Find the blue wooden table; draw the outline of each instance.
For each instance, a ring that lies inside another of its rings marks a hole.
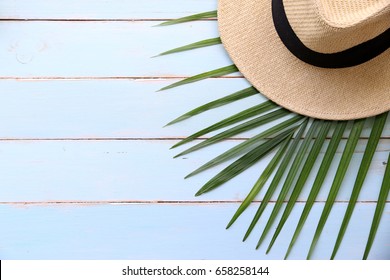
[[[240,242],[258,206],[258,202],[251,206],[230,230],[223,229],[269,160],[270,156],[219,189],[199,197],[194,197],[195,193],[221,166],[186,180],[184,176],[214,156],[255,133],[251,131],[212,147],[177,159],[171,159],[178,152],[168,149],[179,139],[221,118],[261,101],[263,97],[255,96],[176,125],[163,128],[166,123],[196,106],[246,87],[247,83],[240,75],[217,78],[163,92],[157,90],[181,78],[231,64],[221,45],[164,57],[150,58],[162,51],[197,41],[218,36],[217,22],[212,20],[161,28],[153,26],[164,20],[216,9],[217,0],[127,0],[67,0],[2,0],[0,4],[0,117],[0,259],[281,259],[305,203],[298,203],[272,251],[265,256],[266,241],[258,251],[254,248],[264,223],[259,224],[246,243]],[[390,142],[389,120],[337,258],[344,259],[360,259],[363,253],[388,155]],[[329,258],[349,197],[354,178],[347,177],[313,257],[321,259]],[[290,258],[300,259],[305,257],[332,180],[328,177]],[[388,202],[370,255],[370,259],[390,259],[390,204]],[[363,135],[354,158],[360,158],[368,135],[368,130]],[[310,190],[306,187],[298,200],[304,202]],[[357,169],[359,165],[353,164],[350,169]],[[265,218],[271,213],[267,208]]]

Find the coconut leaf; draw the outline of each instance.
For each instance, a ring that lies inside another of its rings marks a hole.
[[[278,165],[284,154],[289,144],[291,138],[287,138],[282,145],[264,170],[259,178],[253,187],[250,192],[241,204],[228,224],[226,228],[227,230],[235,221],[246,209],[255,198],[263,187],[275,169]]]
[[[249,227],[244,236],[243,241],[247,239],[260,218],[263,212],[268,204],[278,185],[286,171],[287,167],[289,164],[294,154],[302,136],[308,124],[307,118],[302,124],[290,146],[286,155],[283,159],[264,197]]]
[[[265,102],[260,104],[252,107],[216,123],[195,133],[191,135],[172,146],[172,149],[187,143],[197,138],[206,134],[214,131],[234,124],[256,116],[264,113],[278,106],[269,101]]]
[[[278,197],[274,207],[265,227],[261,236],[257,244],[256,249],[259,248],[268,233],[280,210],[296,178],[298,173],[301,169],[304,158],[309,147],[312,139],[316,134],[319,125],[319,121],[314,120],[309,129],[308,132],[300,146],[292,164],[286,178],[281,191]]]
[[[203,40],[193,43],[183,46],[166,51],[161,53],[154,57],[162,56],[170,54],[182,52],[205,47],[221,44],[221,40],[220,37],[216,37],[218,38],[214,38]]]
[[[158,91],[161,91],[173,88],[179,86],[199,81],[209,78],[222,76],[237,72],[239,71],[237,67],[234,65],[230,65],[228,66],[209,71],[189,77],[172,84],[162,88]]]
[[[181,156],[200,149],[233,136],[258,127],[265,124],[273,121],[279,118],[286,116],[289,112],[283,109],[279,109],[271,112],[240,124],[215,135],[186,150],[175,156],[176,157]]]
[[[375,211],[374,216],[369,235],[365,250],[363,257],[364,260],[367,259],[375,237],[380,221],[384,208],[385,208],[386,200],[389,194],[390,188],[390,152],[389,154],[386,169],[379,195],[377,205]]]
[[[292,125],[298,123],[302,118],[302,116],[296,116],[289,119],[271,128],[266,130],[255,136],[237,145],[211,160],[194,171],[184,178],[188,178],[230,159],[258,146],[263,142],[260,141],[267,137],[272,136],[283,131]],[[291,133],[296,130],[298,126],[293,127],[288,129]]]
[[[216,10],[214,11],[210,11],[196,14],[167,21],[161,23],[155,26],[167,26],[182,23],[193,21],[206,19],[215,18],[217,17],[217,12]]]
[[[329,193],[322,213],[314,235],[307,257],[307,259],[310,259],[316,245],[324,227],[337,195],[350,163],[353,154],[357,144],[364,125],[365,119],[355,120],[351,131],[345,147],[340,161]]]
[[[283,227],[293,208],[309,176],[320,152],[331,126],[331,122],[319,122],[320,130],[309,153],[295,185],[286,207],[281,218],[266,252],[268,253],[272,247],[275,241]]]
[[[345,215],[337,238],[334,249],[331,256],[331,259],[334,259],[345,233],[347,227],[351,217],[359,195],[364,182],[373,157],[378,144],[387,118],[388,112],[376,116],[374,122],[370,136],[358,171],[357,176],[351,195]]]
[[[198,107],[186,113],[175,119],[166,125],[167,126],[182,121],[191,117],[207,111],[239,100],[258,94],[258,91],[253,87],[248,87],[248,88],[238,91],[234,93],[208,103]]]
[[[226,228],[231,226],[256,197],[276,169],[275,174],[244,237],[244,241],[248,237],[257,223],[279,184],[281,180],[285,177],[283,185],[271,214],[265,226],[256,248],[258,248],[269,231],[286,199],[287,204],[267,250],[271,249],[290,214],[300,194],[324,144],[326,136],[333,123],[335,128],[319,168],[317,172],[306,203],[285,256],[287,258],[293,247],[300,233],[328,173],[336,152],[346,128],[347,122],[320,121],[296,115],[244,141],[211,160],[185,177],[187,178],[234,157],[242,156],[220,172],[203,186],[196,195],[211,191],[247,169],[279,145],[278,151],[261,174],[250,192],[239,207]],[[271,121],[287,116],[280,109],[260,116],[252,107],[193,134],[179,142],[174,147],[187,143],[201,136],[219,129],[224,129],[219,133],[182,152],[178,156],[200,149]],[[347,171],[364,125],[365,119],[354,121],[346,144],[344,148],[326,201],[313,238],[307,257],[310,258],[319,239]],[[386,116],[380,116],[375,119],[374,126],[367,144],[348,206],[332,255],[334,257],[341,243],[368,170],[386,120]],[[385,173],[363,259],[367,258],[374,239],[390,188],[390,168],[388,163]],[[184,120],[206,111],[258,93],[251,87],[208,103],[186,113],[172,121],[168,125]],[[235,65],[230,65],[184,79],[161,89],[163,90],[213,77],[217,77],[230,74],[239,71]],[[212,38],[170,50],[159,54],[164,55],[204,47],[221,43],[220,38]],[[159,25],[167,25],[216,17],[218,12],[212,11],[166,22]],[[309,123],[311,123],[306,138],[301,139]],[[295,130],[298,130],[294,138],[291,138]],[[238,123],[235,127],[225,128]],[[264,140],[269,137],[274,138]]]
[[[291,132],[287,131],[284,131],[274,138],[269,140],[255,148],[231,164],[220,172],[214,177],[205,184],[196,194],[197,197],[202,194],[210,191],[216,188],[225,183],[239,174],[250,167],[257,162],[287,138],[291,136]]]
[[[334,157],[346,127],[347,122],[337,122],[336,127],[332,136],[328,147],[326,151],[320,167],[318,171],[306,203],[293,236],[290,243],[287,251],[285,257],[286,260],[295,243],[299,235],[308,216],[318,194],[324,181]]]

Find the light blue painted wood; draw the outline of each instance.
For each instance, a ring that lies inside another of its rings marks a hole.
[[[254,251],[257,236],[252,236],[245,245],[240,240],[256,208],[254,204],[229,232],[223,229],[265,165],[268,158],[219,189],[198,198],[192,196],[222,166],[185,181],[182,177],[206,161],[239,141],[233,140],[175,160],[171,158],[176,152],[168,149],[175,141],[163,139],[181,138],[206,125],[258,102],[262,98],[257,96],[171,127],[161,128],[166,122],[198,105],[247,86],[242,78],[214,79],[160,93],[154,92],[176,79],[231,64],[221,45],[175,55],[150,59],[150,57],[168,49],[203,39],[218,36],[216,21],[206,21],[163,28],[151,28],[160,20],[215,9],[216,0],[150,0],[146,1],[90,0],[78,1],[6,0],[0,2],[0,18],[14,20],[0,22],[0,60],[3,66],[0,70],[0,203],[0,258],[11,259],[256,259],[265,258],[264,249]],[[365,184],[338,258],[354,259],[362,256],[389,149],[390,128],[388,123]],[[348,175],[314,257],[328,258],[344,212],[354,178]],[[370,257],[374,259],[389,259],[389,202]],[[309,219],[303,234],[291,256],[303,259],[323,204],[317,202]],[[298,203],[269,258],[282,258],[303,204]],[[354,156],[351,169],[356,170],[363,151],[362,140]],[[317,200],[324,201],[333,177],[329,175]],[[308,191],[308,183],[299,199],[305,201]],[[250,137],[254,131],[239,136]],[[34,18],[40,21],[20,21]],[[132,139],[115,141],[111,138]]]
[[[33,80],[0,80],[0,119],[4,120],[0,124],[0,138],[78,138],[127,137],[150,138],[181,137],[192,133],[206,125],[211,124],[219,120],[265,100],[259,96],[252,97],[227,107],[211,111],[197,118],[176,125],[163,128],[165,124],[194,107],[249,86],[243,79],[234,79],[227,81],[223,79],[214,79],[192,85],[189,92],[184,92],[180,90],[155,93],[158,89],[174,81],[171,80]]]
[[[136,141],[0,141],[0,202],[53,201],[183,201],[212,201],[225,200],[234,201],[243,200],[272,156],[270,155],[247,171],[214,191],[195,198],[194,195],[199,188],[226,165],[219,166],[186,180],[183,177],[214,156],[233,146],[238,141],[228,141],[207,149],[175,159],[171,159],[175,152],[168,149],[175,141],[157,141],[140,140]],[[390,140],[382,140],[379,146],[365,184],[359,199],[361,201],[376,201],[384,172]],[[341,201],[348,201],[355,177],[350,175],[345,178],[344,184],[337,199]],[[319,202],[326,199],[335,171],[334,165],[318,197]],[[356,174],[363,149],[362,141],[358,147],[348,174]],[[305,201],[314,179],[312,175],[299,199]],[[260,193],[258,200],[264,196],[266,188]],[[335,158],[337,164],[341,155],[340,151]],[[318,168],[318,163],[314,169]]]
[[[190,23],[165,28],[152,26],[159,22],[126,22],[116,21],[112,22],[68,21],[31,21],[2,21],[0,25],[1,34],[0,49],[0,61],[7,66],[0,69],[0,77],[117,77],[166,77],[191,75],[232,64],[221,45],[211,47],[180,55],[152,58],[151,57],[171,48],[201,40],[218,36],[217,26],[216,22],[199,22],[195,24]]]
[[[6,0],[0,2],[0,17],[7,19],[158,19],[175,18],[211,10],[215,10],[217,6],[217,1],[213,0],[185,0],[185,2],[178,0],[148,0],[144,1],[132,0],[71,0],[66,1],[56,0],[47,1],[45,0]]]
[[[296,207],[270,254],[265,256],[263,246],[258,250],[254,249],[261,227],[257,227],[245,244],[240,241],[257,207],[252,207],[228,232],[224,228],[237,205],[223,204],[161,204],[107,205],[0,205],[0,218],[3,225],[0,230],[0,259],[7,259],[279,259],[283,257],[299,214],[302,210],[302,203]],[[358,204],[337,257],[339,259],[360,259],[363,253],[369,228],[369,223],[374,211],[374,206],[370,204]],[[320,259],[328,259],[341,221],[338,217],[346,210],[346,204],[337,204],[332,212],[313,258]],[[369,258],[374,259],[389,259],[390,217],[388,204]],[[291,258],[298,259],[305,258],[308,247],[307,241],[311,239],[323,204],[316,204],[309,218],[295,249],[292,251]],[[267,208],[264,219],[271,213]],[[265,244],[269,242],[268,237]]]
[[[151,80],[109,80],[0,80],[0,139],[21,138],[161,138],[184,137],[233,114],[266,100],[259,95],[248,98],[230,105],[215,109],[196,117],[168,127],[162,127],[167,123],[182,114],[200,105],[247,87],[248,83],[243,79],[213,79],[193,84],[186,87],[174,89],[166,92],[155,92],[160,88],[176,80],[165,79]],[[242,133],[239,137],[249,137],[255,135],[258,130]],[[390,137],[390,124],[388,120],[383,137]],[[366,137],[370,134],[367,128],[362,136]],[[272,125],[264,125],[262,130]],[[369,128],[372,121],[365,126]]]

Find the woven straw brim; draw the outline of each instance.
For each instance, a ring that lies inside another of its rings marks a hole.
[[[328,69],[312,66],[299,60],[287,50],[279,38],[274,28],[271,12],[271,0],[219,0],[218,15],[219,30],[223,44],[231,58],[245,78],[264,95],[281,106],[297,113],[315,118],[335,120],[345,120],[362,118],[376,115],[386,111],[390,110],[390,49],[375,58],[358,66],[339,69]]]

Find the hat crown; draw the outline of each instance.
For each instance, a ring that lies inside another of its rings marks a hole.
[[[372,39],[384,32],[390,27],[390,0],[288,0],[284,0],[283,2],[287,18],[292,28],[297,36],[304,45],[314,51],[322,53],[333,53],[342,51],[350,48]]]

